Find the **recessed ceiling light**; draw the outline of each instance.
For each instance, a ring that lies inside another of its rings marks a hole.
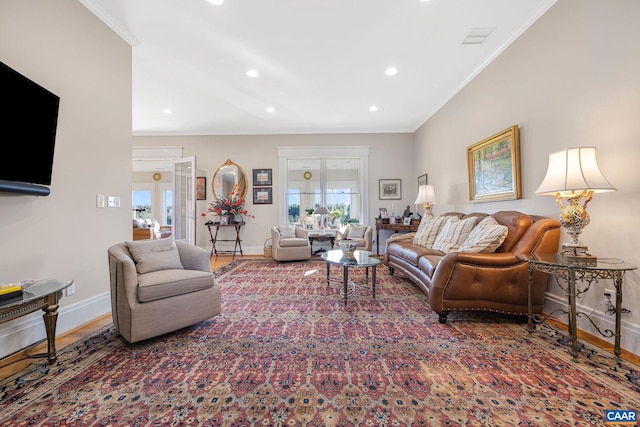
[[[224,0],[206,0],[210,3],[217,6],[223,4]]]
[[[266,108],[266,112],[271,113],[275,112],[275,108],[270,106]]]
[[[172,110],[170,109],[166,108],[162,110],[162,112],[169,115],[173,114]]]
[[[254,69],[251,69],[247,71],[246,75],[252,78],[255,78],[259,76],[258,72]]]
[[[378,111],[378,107],[375,105],[373,105],[369,107],[369,110],[370,112],[374,112]]]
[[[397,74],[398,73],[398,69],[394,67],[390,67],[385,70],[385,74],[388,76],[393,76]]]

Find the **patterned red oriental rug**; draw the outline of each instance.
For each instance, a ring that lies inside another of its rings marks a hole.
[[[627,362],[616,364],[612,355],[585,344],[576,363],[572,362],[568,348],[557,343],[564,334],[550,325],[542,325],[529,337],[524,319],[483,313],[452,313],[446,325],[439,324],[420,290],[400,275],[389,276],[384,267],[378,269],[377,297],[373,300],[369,286],[359,286],[345,308],[337,283],[327,287],[324,264],[316,261],[280,264],[262,260],[237,261],[216,272],[222,290],[223,314],[189,328],[135,345],[127,345],[110,326],[60,351],[57,363],[50,367],[44,361],[0,382],[0,426],[70,425],[153,426],[163,425],[242,426],[573,426],[605,425],[605,409],[640,409],[639,367]],[[352,270],[349,275],[357,281],[364,279],[363,270]]]

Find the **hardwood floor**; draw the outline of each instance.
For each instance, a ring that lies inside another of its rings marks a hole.
[[[65,347],[77,341],[112,322],[111,314],[108,313],[74,329],[65,333],[61,334],[56,337],[56,346],[58,351]],[[39,362],[43,359],[27,358],[27,350],[22,350],[0,360],[0,380],[5,378],[19,371],[25,367],[33,363]],[[580,339],[593,344],[610,352],[613,358],[613,345],[606,341],[598,337],[579,331],[578,335]],[[232,255],[223,255],[211,258],[212,269],[218,268],[232,261]],[[640,357],[623,349],[621,355],[623,359],[628,360],[636,364],[640,365]],[[46,341],[39,344],[32,349],[31,353],[36,354],[40,352],[46,352]],[[556,325],[562,329],[567,331],[567,325],[555,319],[546,320]],[[248,259],[263,258],[263,255],[251,255],[247,256],[236,256],[237,259]]]

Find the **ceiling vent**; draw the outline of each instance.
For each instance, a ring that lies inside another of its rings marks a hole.
[[[462,44],[468,44],[477,45],[482,44],[495,29],[496,28],[471,28],[468,34],[463,41]]]

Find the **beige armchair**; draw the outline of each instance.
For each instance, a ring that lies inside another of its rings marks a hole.
[[[371,226],[367,225],[353,224],[349,224],[339,229],[336,234],[336,246],[338,246],[339,240],[348,239],[356,241],[358,248],[362,250],[371,251],[372,247],[373,230]]]
[[[108,248],[108,254],[113,322],[116,329],[128,342],[133,343],[181,329],[217,315],[221,312],[220,289],[215,282],[211,268],[209,251],[184,242],[176,241],[171,237],[162,239],[120,243]]]
[[[275,261],[280,261],[307,260],[311,258],[311,246],[305,230],[300,227],[292,225],[278,225],[272,227],[271,231],[272,243],[272,255]]]

